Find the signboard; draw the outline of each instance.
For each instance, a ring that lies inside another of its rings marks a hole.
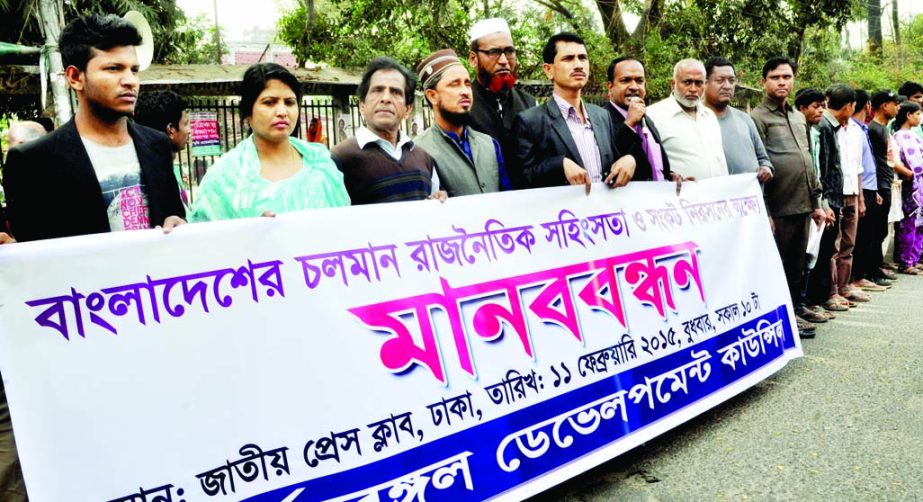
[[[191,139],[192,143],[191,150],[192,155],[197,157],[208,156],[219,156],[223,153],[220,141],[220,137],[219,126],[216,112],[202,111],[189,113],[190,123]]]
[[[801,354],[785,280],[754,176],[736,176],[685,184],[680,197],[670,183],[636,183],[612,191],[598,183],[588,197],[579,186],[415,202],[319,210],[262,218],[182,226],[167,236],[155,230],[21,244],[0,248],[0,363],[31,501],[71,500],[171,501],[433,500],[519,499],[542,491],[657,436],[761,381]]]

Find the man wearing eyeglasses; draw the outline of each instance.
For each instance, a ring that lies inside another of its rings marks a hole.
[[[721,130],[715,114],[701,102],[705,87],[706,73],[704,65],[696,59],[684,59],[675,64],[672,82],[672,94],[665,99],[647,108],[647,115],[656,125],[660,133],[663,147],[670,161],[671,170],[687,179],[701,179],[729,174],[722,143]]]
[[[515,161],[515,143],[510,134],[514,120],[518,113],[536,105],[535,98],[516,86],[517,55],[508,24],[503,18],[493,18],[479,21],[473,25],[469,33],[470,39],[469,63],[476,71],[477,77],[472,86],[473,98],[470,126],[475,130],[491,136],[500,143],[503,156],[507,163]]]

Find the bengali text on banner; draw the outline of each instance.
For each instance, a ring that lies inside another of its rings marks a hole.
[[[0,363],[30,500],[185,501],[253,500],[261,502],[521,499],[566,480],[663,433],[747,389],[802,355],[784,276],[755,176],[742,175],[685,184],[679,196],[671,183],[634,183],[620,189],[569,187],[405,203],[320,210],[262,218],[182,226],[167,236],[154,229],[4,246],[0,251]]]

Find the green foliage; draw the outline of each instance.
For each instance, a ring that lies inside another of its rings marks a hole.
[[[543,81],[547,80],[542,69],[542,51],[547,40],[556,33],[564,31],[576,32],[585,41],[591,66],[590,71],[590,81],[587,92],[600,94],[605,92],[606,72],[609,63],[615,56],[610,43],[590,10],[582,7],[571,11],[572,17],[568,17],[556,11],[531,8],[505,16],[509,20],[518,51],[519,77],[522,79]]]
[[[136,10],[142,13],[151,25],[155,47],[154,62],[167,61],[173,57],[181,43],[178,29],[185,21],[185,16],[174,0],[69,0],[63,3],[63,16],[66,21],[81,15],[92,13],[113,13],[121,15],[130,10]],[[38,0],[0,0],[0,40],[32,46],[42,46],[44,42],[38,16]]]
[[[218,64],[215,40],[215,26],[209,18],[201,14],[193,18],[187,18],[183,24],[177,27],[174,39],[174,50],[170,57],[159,61],[164,64]],[[223,46],[225,38],[223,30],[219,30],[219,35]]]
[[[0,0],[0,40],[24,45],[37,46],[43,43],[39,21],[37,16],[38,0]]]
[[[723,56],[734,62],[741,84],[758,88],[763,62],[771,56],[785,55],[799,61],[804,69],[799,78],[810,75],[810,80],[819,80],[822,74],[829,73],[829,67],[838,55],[839,31],[853,12],[855,2],[838,0],[691,0],[680,2],[669,2],[664,7],[662,19],[640,47],[636,41],[630,41],[624,52],[643,56],[648,69],[648,93],[656,98],[668,95],[673,64],[680,59],[694,57],[704,61],[713,56]]]
[[[303,3],[292,11],[285,13],[279,23],[279,38],[292,49],[299,62],[322,62],[341,67],[362,67],[372,58],[379,55],[388,55],[411,68],[429,53],[444,48],[452,48],[461,54],[467,54],[467,31],[470,25],[474,1],[467,0],[425,0],[419,1],[397,0],[330,0],[328,8],[316,9],[313,24],[308,22],[307,8]]]
[[[802,67],[799,73],[799,87],[813,86],[822,89],[834,82],[846,83],[854,87],[873,91],[886,88],[896,91],[903,82],[909,80],[920,81],[920,76],[923,71],[923,15],[919,15],[902,25],[902,43],[899,47],[891,40],[884,40],[880,56],[868,50],[849,51],[841,47],[839,34],[831,31],[817,28],[809,32],[806,42],[806,49],[802,57]]]

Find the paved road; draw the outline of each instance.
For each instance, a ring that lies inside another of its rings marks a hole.
[[[818,328],[818,337],[802,341],[806,357],[790,362],[782,371],[715,409],[654,440],[534,498],[535,500],[598,501],[665,501],[756,500],[828,501],[923,500],[923,277],[902,276],[891,291],[873,294],[873,300]]]

